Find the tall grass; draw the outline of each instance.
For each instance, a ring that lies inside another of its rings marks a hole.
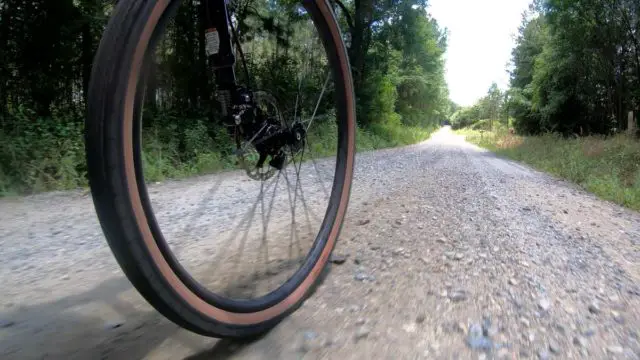
[[[47,119],[38,119],[34,121],[25,113],[24,128],[16,129],[9,135],[0,131],[0,196],[69,189],[87,186],[82,120],[75,121]],[[143,130],[143,161],[145,181],[153,182],[234,169],[238,168],[236,158],[232,153],[233,145],[229,136],[223,133],[211,135],[207,130],[204,120],[188,121],[189,126],[178,129],[172,125]],[[424,128],[400,126],[379,126],[357,130],[357,151],[364,151],[411,144],[427,139],[435,128]],[[337,128],[328,122],[314,124],[309,135],[309,143],[312,150],[305,157],[321,157],[334,155],[336,151]],[[184,140],[182,146],[178,140],[178,132]]]
[[[529,164],[536,168],[571,181],[602,198],[636,210],[640,210],[640,142],[623,134],[608,137],[595,136],[567,139],[555,134],[532,137],[524,137],[512,135],[505,131],[493,133],[465,129],[459,131],[469,141],[501,155]]]

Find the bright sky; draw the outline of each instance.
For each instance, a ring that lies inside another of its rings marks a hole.
[[[448,47],[446,57],[446,77],[450,92],[450,96],[453,101],[464,106],[472,105],[476,100],[485,95],[492,82],[496,81],[500,88],[504,89],[508,87],[509,76],[506,70],[506,66],[510,59],[522,13],[526,9],[531,0],[430,0],[428,11],[438,22],[439,26],[448,28]]]

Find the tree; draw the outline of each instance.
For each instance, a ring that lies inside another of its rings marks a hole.
[[[513,69],[511,78],[512,98],[509,103],[519,131],[530,133],[545,131],[557,131],[566,134],[610,133],[624,129],[628,111],[638,111],[640,95],[638,89],[640,85],[640,24],[638,17],[640,6],[637,1],[623,0],[537,0],[535,4],[536,17],[532,20],[524,19],[516,47],[512,55]]]

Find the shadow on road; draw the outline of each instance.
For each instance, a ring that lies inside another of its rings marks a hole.
[[[118,277],[104,281],[88,291],[63,298],[51,302],[28,306],[15,305],[12,310],[0,312],[0,359],[138,359],[157,356],[166,357],[167,353],[193,360],[204,359],[227,359],[263,337],[246,340],[222,340],[201,336],[182,329],[168,320],[149,306],[141,296],[135,291],[126,278]]]
[[[150,355],[168,345],[180,348],[184,355],[200,352],[206,349],[206,356],[217,358],[231,354],[232,349],[236,349],[242,344],[234,343],[231,347],[229,342],[196,335],[183,330],[166,319],[144,302],[125,278],[119,277],[102,282],[87,292],[73,295],[50,302],[29,306],[16,304],[8,311],[0,312],[2,323],[0,330],[0,358],[9,359],[75,358],[80,359],[96,358],[105,359],[140,359]]]

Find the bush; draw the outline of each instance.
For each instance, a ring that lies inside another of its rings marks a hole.
[[[43,191],[57,189],[69,189],[86,184],[86,168],[84,162],[83,124],[80,119],[63,117],[43,118],[37,118],[30,110],[20,109],[16,112],[9,115],[14,118],[9,122],[20,126],[7,131],[0,130],[0,193],[35,191]]]
[[[0,195],[70,189],[87,186],[82,118],[56,114],[50,118],[36,118],[31,111],[23,110],[12,115],[18,117],[11,122],[20,126],[9,133],[0,131]],[[209,121],[202,117],[183,119],[171,114],[155,114],[145,118],[145,127],[142,133],[142,153],[145,181],[152,182],[236,168],[236,159],[232,152],[235,146],[224,128],[211,126]],[[435,128],[410,127],[401,125],[396,117],[367,127],[358,127],[356,139],[358,151],[371,150],[410,144],[425,140]],[[306,158],[331,156],[336,153],[337,131],[335,122],[325,119],[312,127],[308,137],[312,152]]]

